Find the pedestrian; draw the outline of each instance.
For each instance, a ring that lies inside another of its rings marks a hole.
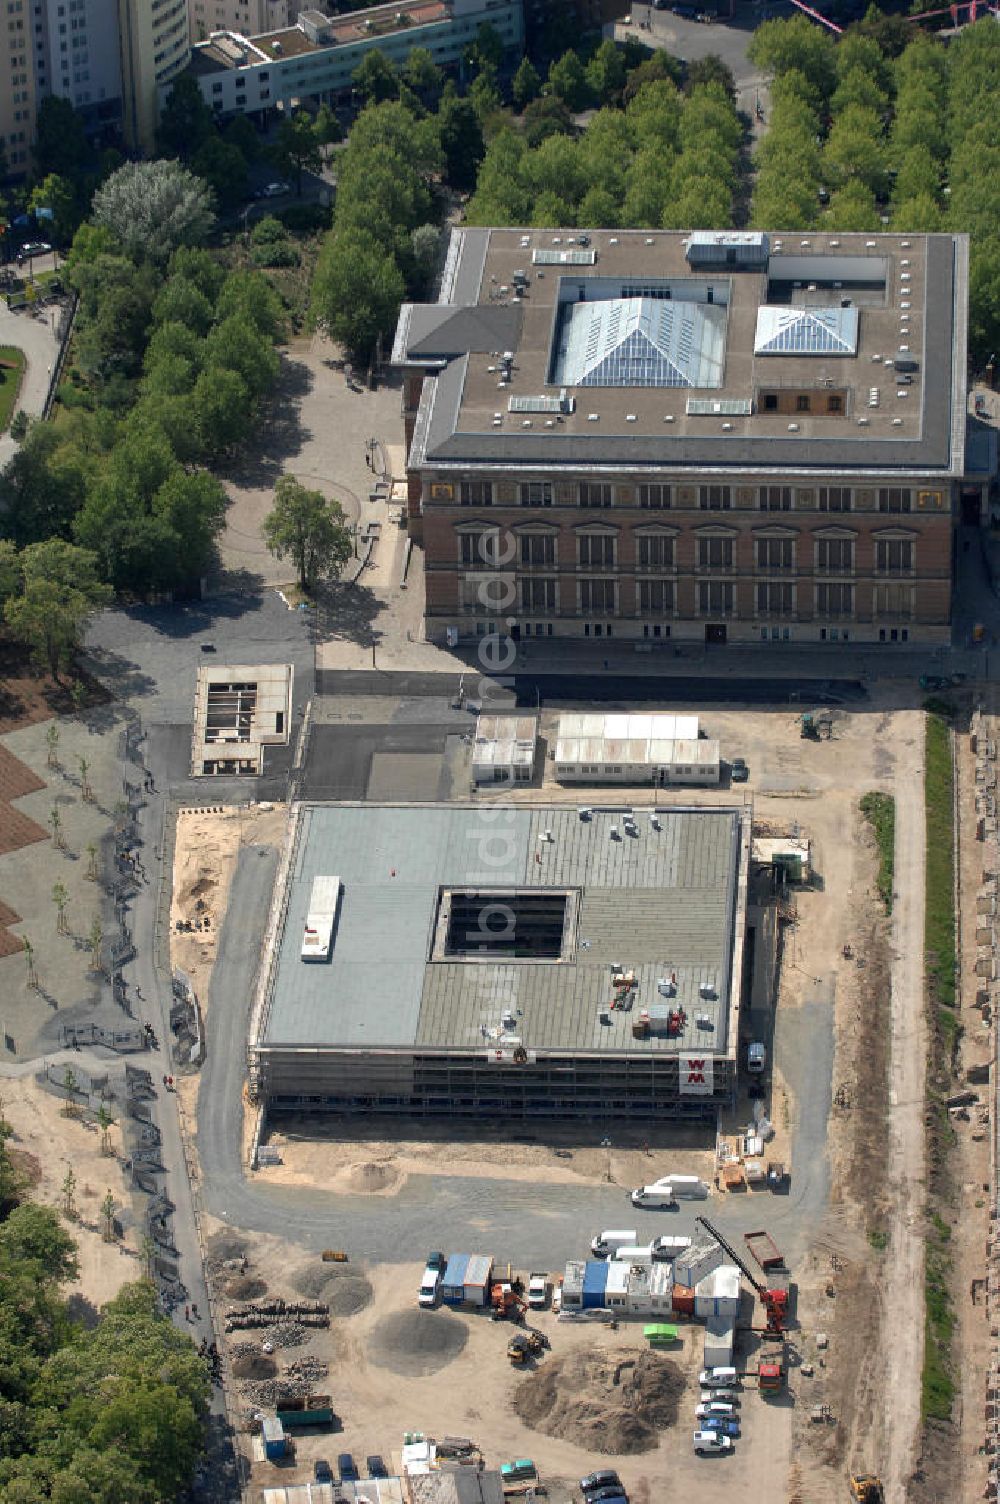
[[[168,1079],[165,1073],[162,1078],[162,1083],[165,1088],[168,1086]]]
[[[190,1312],[189,1307],[185,1304],[184,1314],[186,1323],[190,1321]]]

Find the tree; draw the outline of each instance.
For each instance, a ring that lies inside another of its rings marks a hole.
[[[269,340],[259,333],[256,327],[237,313],[224,318],[212,331],[205,342],[205,368],[221,367],[238,373],[253,397],[260,397],[272,386],[277,376],[279,365],[278,357]]]
[[[47,746],[47,767],[52,768],[59,768],[58,750],[60,735],[58,727],[53,723],[48,726],[45,737]]]
[[[96,916],[92,922],[88,938],[88,946],[91,956],[90,971],[100,973],[103,968],[102,954],[103,938],[103,928],[100,918]]]
[[[87,464],[79,448],[69,440],[67,430],[59,433],[52,424],[36,423],[31,426],[25,439],[0,475],[0,511],[10,547],[22,547],[56,536],[68,538],[74,516],[84,502],[87,480]],[[0,559],[0,604],[14,592],[12,585],[20,582],[20,565],[11,575],[12,555],[4,554]]]
[[[110,1155],[110,1131],[116,1121],[103,1101],[97,1112],[97,1123],[101,1136],[101,1152],[105,1155]]]
[[[152,312],[155,323],[174,322],[182,324],[200,336],[207,333],[213,321],[214,313],[213,304],[195,283],[183,275],[172,275],[167,279],[153,304]]]
[[[105,1242],[111,1242],[115,1240],[114,1217],[116,1204],[113,1193],[109,1187],[101,1203],[100,1209],[104,1224],[104,1231],[103,1236]]]
[[[270,281],[258,271],[237,271],[229,272],[217,297],[215,312],[216,322],[220,323],[233,315],[238,315],[242,321],[250,325],[272,342],[280,335],[285,323],[284,311],[280,298]]]
[[[313,123],[313,128],[316,139],[322,149],[343,140],[344,132],[340,122],[336,114],[329,105],[322,103],[318,108]],[[415,49],[408,60],[412,60],[415,54],[427,49]],[[237,118],[246,119],[242,116]],[[324,158],[327,153],[323,152]]]
[[[586,109],[591,101],[590,90],[585,71],[579,57],[576,52],[569,50],[560,58],[552,63],[548,75],[548,90],[556,97],[562,101],[571,112],[575,113]]]
[[[238,147],[234,144],[213,133],[202,145],[191,160],[191,170],[207,184],[220,208],[227,213],[237,208],[247,195],[247,161]]]
[[[15,1163],[9,1148],[9,1141],[15,1136],[12,1128],[0,1112],[0,1218],[7,1218],[10,1214],[11,1208],[16,1205],[25,1186],[25,1176]]]
[[[513,78],[512,89],[514,102],[517,109],[523,111],[527,104],[538,97],[541,89],[541,78],[529,57],[524,56]]]
[[[29,559],[35,549],[45,549],[51,545],[37,544],[23,551],[22,558],[25,562],[25,579],[22,594],[8,600],[4,609],[4,617],[12,634],[27,645],[35,658],[44,663],[57,681],[62,671],[68,667],[79,645],[85,625],[94,611],[111,600],[111,591],[96,579],[94,557],[85,550],[76,549],[71,545],[61,545],[79,560],[80,568],[75,584],[37,570],[29,572]]]
[[[86,845],[86,850],[88,858],[88,866],[86,874],[86,879],[90,881],[96,881],[98,877],[98,848],[95,843],[91,842]]]
[[[425,107],[430,107],[440,93],[443,82],[443,71],[435,64],[431,53],[427,48],[418,47],[411,50],[402,66],[401,75],[403,80],[414,93]]]
[[[52,172],[72,182],[78,181],[91,155],[82,117],[73,107],[69,100],[56,94],[48,94],[43,97],[36,116],[34,156],[38,175],[43,179]]]
[[[77,1079],[71,1066],[67,1065],[64,1069],[62,1085],[67,1099],[64,1105],[63,1115],[68,1117],[76,1115],[76,1105],[73,1099],[79,1088]]]
[[[279,560],[289,556],[295,564],[300,589],[306,593],[323,577],[336,575],[352,553],[351,535],[345,524],[343,510],[337,501],[327,501],[320,491],[306,489],[292,475],[284,475],[276,482],[274,507],[264,520],[262,529],[267,547]]]
[[[470,191],[475,188],[478,170],[485,154],[485,147],[479,119],[469,99],[455,98],[442,102],[438,117],[442,150],[445,158],[445,175],[451,186],[461,191]]]
[[[51,828],[53,845],[58,849],[63,849],[65,845],[65,839],[62,833],[62,820],[58,804],[53,802],[47,822]]]
[[[766,21],[755,30],[747,51],[748,59],[756,66],[775,76],[794,68],[806,76],[826,100],[832,92],[836,76],[835,45],[829,33],[816,26],[803,15],[797,15],[792,18]]]
[[[69,898],[68,891],[61,881],[54,884],[52,890],[52,899],[57,911],[57,932],[61,934],[66,933],[65,910],[68,904]]]
[[[725,62],[716,54],[709,54],[691,62],[688,67],[685,88],[689,92],[702,85],[711,84],[719,85],[734,104],[736,100],[736,88],[733,72]]]
[[[75,1242],[62,1228],[55,1210],[32,1202],[26,1202],[14,1209],[0,1225],[0,1262],[15,1261],[32,1265],[37,1278],[59,1283],[76,1279],[79,1271]]]
[[[442,236],[440,228],[432,223],[417,227],[411,234],[411,244],[415,269],[423,287],[429,291],[437,268]]]
[[[137,260],[166,261],[177,247],[203,241],[211,229],[214,219],[211,194],[204,181],[174,162],[173,161],[128,162],[113,175],[95,192],[92,208],[93,222],[109,229],[126,253]]]
[[[569,109],[563,100],[554,95],[543,95],[530,102],[524,110],[524,139],[529,147],[534,148],[550,136],[556,134],[570,134],[573,129],[573,120]]]
[[[183,73],[175,81],[161,111],[157,131],[157,145],[160,156],[178,158],[183,162],[190,161],[216,130],[212,112],[207,104],[195,79],[191,74]]]
[[[16,543],[9,539],[0,539],[0,609],[7,600],[18,591],[22,582],[22,575]]]
[[[406,287],[394,256],[361,231],[336,233],[324,247],[317,262],[313,285],[313,309],[318,322],[325,326],[331,338],[343,344],[354,357],[366,358],[372,354],[380,337],[388,336],[395,324]]]
[[[57,244],[64,245],[73,237],[81,217],[76,190],[71,180],[56,173],[50,173],[32,189],[28,204],[29,210],[50,222],[52,235]]]
[[[591,94],[602,106],[620,102],[626,80],[626,64],[624,54],[613,40],[607,39],[601,43],[588,63],[585,70],[587,84]]]
[[[279,126],[275,145],[270,149],[272,159],[281,172],[294,176],[297,196],[301,197],[303,171],[318,172],[322,165],[322,155],[320,142],[315,132],[312,119],[304,110],[298,110],[290,117],[284,117]]]
[[[380,50],[374,49],[366,53],[352,75],[353,86],[370,103],[378,103],[398,98],[399,92],[399,73],[392,61]]]
[[[85,802],[92,802],[93,798],[93,791],[88,781],[87,777],[90,765],[89,760],[83,755],[78,755],[77,759],[80,770],[81,782],[81,796]]]
[[[218,459],[236,448],[248,436],[253,408],[253,401],[245,380],[235,371],[211,366],[198,377],[192,394],[197,436],[202,453],[209,458]]]

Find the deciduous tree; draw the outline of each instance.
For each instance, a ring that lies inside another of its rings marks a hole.
[[[212,227],[214,216],[211,192],[203,181],[173,161],[128,162],[109,178],[95,193],[92,208],[93,222],[109,229],[126,253],[136,259],[164,263],[179,245],[202,243]]]
[[[279,559],[290,558],[295,566],[300,588],[307,592],[322,578],[336,575],[352,553],[351,539],[339,502],[327,500],[319,491],[305,488],[293,476],[283,475],[276,485],[274,507],[264,520],[263,531],[268,548]]]

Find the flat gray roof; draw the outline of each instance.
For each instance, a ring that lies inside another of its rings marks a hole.
[[[485,1050],[495,1043],[502,1013],[515,1014],[518,1037],[528,1050],[645,1054],[699,1047],[717,1054],[727,1052],[735,925],[745,921],[740,907],[741,809],[661,809],[654,829],[648,807],[636,812],[636,836],[624,833],[622,808],[599,810],[583,821],[575,807],[385,806],[367,805],[301,805],[262,1046]],[[440,888],[581,890],[575,952],[558,961],[428,961]],[[301,939],[313,878],[321,873],[340,876],[343,888],[331,958],[327,964],[300,960]],[[673,1040],[658,1032],[635,1039],[631,1027],[640,1010],[664,1003],[656,981],[676,973],[676,1001],[688,1014],[684,1033]],[[612,962],[635,972],[639,981],[630,1010],[610,1011]],[[701,984],[711,984],[715,996],[701,998]]]
[[[431,468],[565,466],[577,473],[586,469],[702,468],[962,475],[964,463],[967,318],[967,236],[845,233],[771,236],[769,269],[697,270],[686,261],[687,238],[681,231],[590,231],[591,264],[535,265],[532,256],[540,250],[572,256],[573,231],[454,228],[441,291],[440,339],[428,314],[404,304],[393,350],[393,361],[435,372],[426,379],[411,452],[411,465]],[[687,408],[688,388],[636,385],[577,388],[575,410],[547,424],[509,416],[508,398],[559,392],[553,360],[568,302],[604,298],[613,282],[637,298],[665,280],[673,298],[713,296],[726,307],[724,371],[709,395],[741,401],[782,387],[820,394],[810,413],[767,410],[757,401],[752,411],[710,415]],[[830,308],[858,325],[853,353],[830,351],[801,338],[776,354],[754,352],[759,311],[786,311],[790,305],[806,322]],[[827,389],[841,394],[841,408],[831,415],[820,398]],[[902,354],[915,366],[901,383],[891,362]],[[504,350],[513,356],[508,375],[497,364]],[[478,318],[467,324],[457,316],[474,309]]]

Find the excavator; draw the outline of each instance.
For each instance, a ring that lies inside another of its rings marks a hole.
[[[504,1320],[523,1321],[527,1305],[517,1286],[523,1287],[523,1282],[519,1281],[513,1282],[505,1280],[493,1283],[491,1290],[492,1320]]]
[[[882,1482],[875,1474],[851,1474],[849,1478],[851,1493],[851,1498],[854,1504],[884,1504],[884,1492]]]
[[[766,1325],[762,1332],[765,1337],[779,1339],[783,1337],[787,1318],[789,1295],[787,1287],[765,1286],[715,1227],[705,1217],[697,1216],[696,1220],[720,1246],[732,1262],[742,1273],[756,1292],[764,1310]],[[774,1277],[780,1272],[773,1270],[767,1272]]]

